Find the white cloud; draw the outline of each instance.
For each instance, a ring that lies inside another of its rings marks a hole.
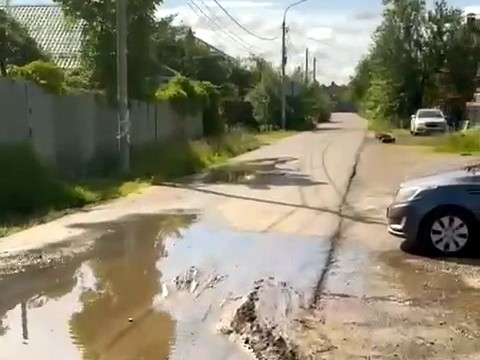
[[[371,35],[382,19],[381,10],[371,11],[360,10],[355,12],[337,11],[306,11],[297,6],[289,12],[287,17],[288,33],[287,41],[288,55],[288,70],[293,71],[296,67],[305,65],[305,50],[308,46],[312,58],[317,56],[317,77],[321,82],[328,83],[332,81],[339,83],[347,82],[361,56],[366,53],[370,44]],[[210,21],[200,18],[186,6],[161,9],[160,14],[179,13],[178,20],[192,27],[199,37],[233,56],[246,57],[250,51],[262,56],[279,66],[281,58],[281,23],[284,9],[276,2],[257,2],[253,0],[221,0],[222,6],[229,9],[232,15],[242,24],[253,32],[264,37],[280,37],[275,41],[263,41],[251,36],[236,26],[217,6],[213,0],[195,0],[195,3],[202,7],[205,13],[212,17],[209,9],[213,11],[221,30],[214,27]],[[475,13],[480,15],[480,5],[464,7],[464,13]],[[203,1],[210,9],[202,5]],[[224,35],[226,31],[230,36]]]
[[[340,12],[305,12],[300,9],[292,9],[288,14],[287,20],[288,32],[287,44],[288,50],[288,72],[305,64],[305,50],[308,46],[312,58],[317,56],[317,80],[326,83],[334,82],[341,83],[347,82],[361,56],[367,51],[371,34],[381,19],[379,15],[364,13],[360,14]],[[270,2],[240,1],[221,1],[222,5],[245,27],[261,37],[267,38],[278,37],[276,41],[264,41],[249,34],[240,28],[210,0],[194,1],[214,22],[208,20],[197,10],[199,16],[186,5],[171,8],[163,7],[158,11],[159,17],[177,13],[177,22],[191,26],[198,37],[233,56],[244,57],[251,52],[264,57],[278,66],[281,59],[281,23],[284,9],[274,5]]]

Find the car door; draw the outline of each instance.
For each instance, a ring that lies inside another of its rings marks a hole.
[[[467,187],[466,192],[467,192],[469,208],[474,212],[478,220],[480,221],[480,174],[475,174],[472,178],[472,183]]]

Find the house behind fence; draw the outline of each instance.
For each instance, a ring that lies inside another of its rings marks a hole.
[[[0,144],[23,143],[30,143],[39,158],[62,175],[68,177],[82,177],[91,172],[100,171],[118,162],[117,119],[116,111],[103,100],[88,92],[57,96],[47,92],[33,83],[9,78],[0,78]],[[196,115],[187,117],[185,121],[181,120],[168,103],[162,102],[149,103],[137,101],[130,101],[130,130],[132,147],[158,142],[165,142],[182,132],[190,138],[200,138],[203,134],[203,120],[200,112]]]

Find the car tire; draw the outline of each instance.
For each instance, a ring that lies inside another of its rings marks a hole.
[[[472,249],[474,240],[478,238],[478,230],[475,218],[467,211],[460,208],[443,208],[434,211],[428,215],[421,223],[419,231],[419,238],[416,242],[420,241],[423,248],[434,255],[453,257],[465,254],[468,250]]]

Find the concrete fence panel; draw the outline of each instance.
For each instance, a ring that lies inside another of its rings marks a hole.
[[[203,117],[201,111],[196,114],[187,116],[186,122],[187,130],[187,136],[192,139],[197,139],[202,137],[203,135]]]
[[[156,105],[156,115],[157,133],[156,137],[157,141],[163,141],[174,135],[176,129],[175,126],[176,120],[175,122],[175,117],[177,116],[171,107],[167,103],[163,102],[157,102]]]
[[[94,128],[95,110],[94,99],[91,94],[68,94],[68,95],[57,97],[54,103],[54,117],[55,135],[57,166],[60,173],[68,177],[81,177],[86,175],[88,164],[93,159],[94,149]]]
[[[0,143],[11,143],[28,141],[30,137],[30,130],[27,107],[27,88],[25,82],[7,78],[0,78]]]
[[[55,167],[57,159],[56,156],[56,149],[54,119],[54,102],[56,101],[56,97],[48,93],[35,84],[30,82],[27,87],[28,100],[27,111],[29,115],[29,121],[31,125],[32,137],[32,141],[36,154],[42,161],[50,166]]]
[[[0,143],[6,143],[30,141],[40,159],[53,167],[61,174],[68,177],[82,177],[94,170],[104,174],[106,168],[113,167],[118,163],[117,115],[116,110],[100,99],[96,99],[92,93],[79,93],[57,96],[49,93],[35,84],[6,78],[0,80]],[[204,134],[201,114],[182,119],[167,102],[159,102],[149,103],[131,100],[130,116],[131,124],[131,142],[135,147],[154,142],[164,142],[183,134],[196,139]]]
[[[107,105],[107,104],[96,102],[95,105],[95,119],[94,123],[95,129],[95,152],[94,159],[91,163],[91,171],[96,174],[102,175],[114,171],[119,163],[118,139],[117,135],[118,129],[117,118],[117,114],[114,108]]]
[[[155,139],[155,130],[154,123],[149,123],[148,103],[137,101],[131,101],[130,111],[131,129],[131,141],[133,145],[140,145],[153,142]]]

